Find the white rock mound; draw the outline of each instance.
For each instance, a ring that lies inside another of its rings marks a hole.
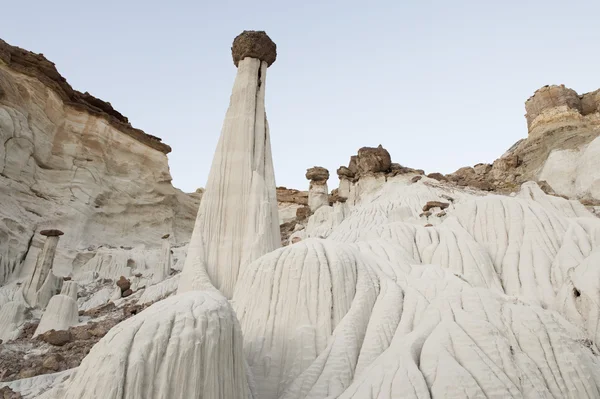
[[[546,195],[534,184],[526,184],[516,197],[479,194],[430,182],[413,184],[400,177],[381,185],[357,201],[340,223],[331,223],[327,239],[308,239],[263,256],[249,265],[240,275],[232,300],[244,334],[244,350],[256,383],[257,397],[268,399],[377,398],[463,398],[490,397],[535,398],[595,398],[600,396],[600,361],[595,343],[598,332],[600,281],[591,266],[600,246],[600,221],[577,202]],[[430,201],[447,201],[453,199],[448,209],[432,208],[432,216],[422,217],[423,205]],[[310,223],[305,234],[311,236]]]
[[[67,330],[68,328],[77,324],[79,320],[77,301],[77,283],[73,281],[68,281],[63,283],[61,293],[52,297],[49,302],[37,328],[34,334],[34,337],[45,332],[53,329],[58,331],[61,330]]]
[[[153,305],[137,315],[115,326],[90,352],[76,371],[66,380],[40,397],[42,398],[85,399],[163,399],[245,399],[252,398],[243,351],[243,342],[239,325],[229,303],[220,293],[213,291],[194,291],[172,297]]]

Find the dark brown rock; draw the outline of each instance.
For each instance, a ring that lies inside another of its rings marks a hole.
[[[430,201],[426,203],[427,204],[423,207],[423,211],[426,212],[430,210],[431,209],[436,208],[445,209],[449,207],[449,203],[442,202],[438,201]]]
[[[311,214],[310,207],[306,206],[299,208],[296,211],[296,217],[298,221],[303,221],[307,219]]]
[[[293,203],[301,205],[308,205],[308,191],[301,191],[293,189],[288,189],[285,187],[277,187],[276,191],[277,197],[277,201],[287,203]]]
[[[57,331],[53,329],[42,334],[38,335],[38,339],[39,339],[54,346],[62,346],[71,341],[73,337],[69,331],[61,330]]]
[[[130,289],[131,285],[131,281],[123,276],[121,276],[117,282],[116,281],[116,285],[121,289],[122,297],[124,293],[124,292]]]
[[[435,172],[427,175],[427,177],[441,182],[445,182],[449,180],[446,177],[440,173]]]
[[[130,289],[128,289],[122,292],[122,297],[124,298],[129,296],[133,294],[133,291]]]
[[[368,147],[363,147],[358,150],[357,160],[356,160],[359,173],[363,174],[368,173],[386,172],[390,170],[391,164],[391,157],[388,151],[380,145],[376,148]]]
[[[307,169],[305,176],[306,178],[312,182],[326,182],[329,178],[329,171],[325,168],[317,166]]]
[[[418,175],[416,176],[414,176],[411,180],[412,183],[415,183],[422,179],[422,176]]]
[[[260,60],[266,62],[268,66],[272,65],[275,61],[277,56],[276,45],[264,31],[247,31],[245,30],[235,38],[231,49],[234,64],[237,67],[240,61],[247,57],[255,58]]]
[[[18,339],[28,339],[32,338],[39,324],[39,322],[30,322],[26,324],[25,324],[20,333]]]
[[[71,281],[72,279],[72,277],[68,276],[63,276],[63,281]]]
[[[355,173],[353,172],[348,168],[344,166],[340,166],[337,170],[337,174],[339,179],[343,179],[344,178],[348,179],[352,179],[355,177]]]
[[[40,231],[40,234],[44,236],[62,236],[64,233],[62,231],[55,229],[46,229],[48,230],[44,230]]]

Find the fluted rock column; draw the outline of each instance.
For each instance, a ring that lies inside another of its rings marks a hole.
[[[305,176],[310,181],[308,199],[308,205],[313,213],[322,206],[326,206],[329,205],[329,196],[327,182],[329,175],[329,171],[322,167],[315,166],[315,167],[308,169]]]
[[[53,281],[54,277],[51,272],[58,242],[60,236],[64,234],[61,230],[51,229],[47,230],[43,230],[39,233],[47,238],[41,253],[39,255],[33,273],[24,290],[25,298],[30,305],[45,308],[50,298],[55,293],[52,292],[56,285]],[[40,291],[48,291],[46,294]]]
[[[240,270],[251,261],[281,246],[274,174],[271,152],[269,133],[264,104],[267,67],[276,60],[276,46],[264,32],[245,31],[234,39],[232,50],[234,63],[238,68],[229,105],[196,221],[183,270],[178,292],[216,287],[227,297],[231,297]]]
[[[162,246],[160,263],[157,269],[154,274],[153,279],[153,283],[158,283],[164,280],[169,276],[172,262],[171,249],[171,245],[169,240],[170,234],[165,234],[162,238]]]

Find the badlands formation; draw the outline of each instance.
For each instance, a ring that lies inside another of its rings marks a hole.
[[[600,92],[579,94],[561,85],[540,88],[526,103],[528,135],[495,162],[462,168],[451,174],[429,173],[396,164],[385,147],[364,147],[337,171],[340,185],[329,193],[327,170],[317,166],[307,169],[308,192],[276,187],[264,101],[267,68],[276,61],[276,46],[264,32],[245,31],[234,40],[232,51],[237,72],[229,106],[205,190],[186,195],[171,185],[166,155],[171,149],[158,139],[136,129],[108,103],[72,89],[46,58],[0,42],[0,382],[0,398],[216,398],[220,399],[565,398],[600,398],[600,211]]]

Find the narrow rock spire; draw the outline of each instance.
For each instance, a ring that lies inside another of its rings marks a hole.
[[[276,195],[276,189],[268,126],[265,113],[265,87],[267,67],[276,60],[276,46],[263,31],[245,31],[234,39],[232,50],[233,60],[238,69],[220,138],[216,149],[205,192],[198,213],[182,274],[178,292],[215,287],[230,299],[239,274],[245,265],[280,246],[280,236]]]
[[[38,257],[33,273],[24,290],[27,302],[32,306],[45,308],[52,296],[56,293],[55,290],[60,288],[60,284],[55,284],[59,281],[51,272],[58,243],[60,236],[64,234],[62,231],[54,229],[40,231],[40,235],[47,236],[42,251]]]
[[[310,209],[313,213],[322,206],[329,205],[329,198],[327,182],[329,176],[329,172],[326,168],[315,166],[315,167],[308,169],[305,176],[310,182],[309,188],[308,203]]]

